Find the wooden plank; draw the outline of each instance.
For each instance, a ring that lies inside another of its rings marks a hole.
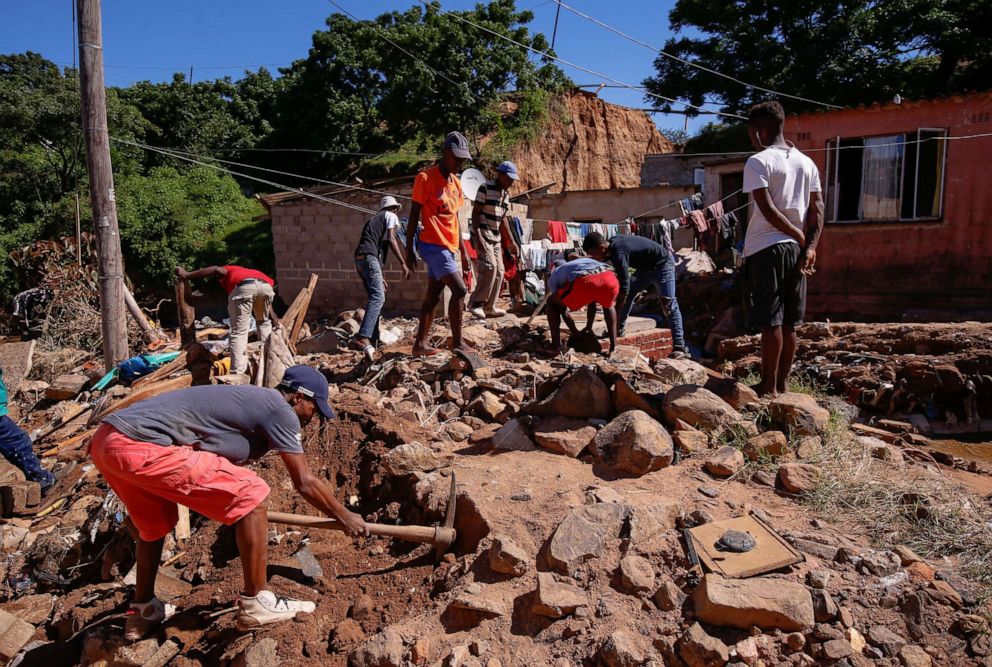
[[[146,399],[166,393],[191,386],[192,382],[192,375],[186,375],[175,378],[165,380],[149,386],[143,390],[131,394],[120,401],[107,408],[98,415],[94,413],[93,422],[101,420],[108,415],[123,408]]]
[[[32,366],[36,340],[18,342],[6,342],[0,345],[0,366],[3,370],[3,377],[11,396],[15,393],[20,382],[24,380],[30,372]]]
[[[97,428],[95,427],[71,437],[55,446],[43,452],[42,457],[54,456],[69,451],[73,449],[86,440],[96,432]]]
[[[295,319],[289,338],[289,342],[295,349],[295,345],[299,338],[300,332],[305,321],[305,318],[316,286],[317,278],[316,274],[311,274],[311,278],[307,287],[301,294],[302,298],[300,310]]]
[[[176,359],[162,366],[151,373],[137,380],[131,385],[132,389],[136,390],[154,383],[162,379],[166,378],[173,373],[185,368],[187,356],[187,352],[183,350]]]
[[[767,524],[754,515],[708,523],[689,529],[695,550],[706,569],[729,578],[746,578],[785,567],[802,561],[803,557],[799,552]],[[740,553],[717,550],[714,545],[727,530],[749,533],[755,540],[755,546],[751,551]]]
[[[283,328],[288,332],[292,331],[296,325],[297,318],[300,317],[302,327],[301,311],[303,311],[304,303],[308,304],[316,285],[318,278],[316,274],[311,273],[307,286],[298,293],[284,315],[281,319]]]
[[[184,348],[196,342],[195,321],[195,310],[193,306],[193,301],[192,290],[188,280],[177,279],[175,288],[180,330],[180,339],[181,343]]]

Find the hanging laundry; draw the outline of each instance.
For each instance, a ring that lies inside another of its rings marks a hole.
[[[724,215],[724,207],[722,201],[718,201],[706,208],[706,210],[714,219],[718,219]]]
[[[548,238],[555,243],[563,243],[568,241],[568,234],[566,224],[561,221],[548,221]]]
[[[698,234],[704,234],[707,230],[707,220],[704,211],[700,210],[693,210],[689,212],[688,219],[695,229]]]

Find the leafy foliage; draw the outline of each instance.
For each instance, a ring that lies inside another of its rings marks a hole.
[[[172,167],[154,167],[146,175],[132,174],[118,180],[118,208],[124,253],[132,272],[140,272],[141,276],[167,282],[175,266],[196,264],[208,248],[218,249],[210,243],[227,232],[230,227],[243,224],[253,216],[263,212],[260,204],[244,197],[235,181],[228,176],[207,167],[196,166],[183,173]]]
[[[987,88],[992,77],[992,50],[988,46],[986,31],[992,19],[992,0],[836,0],[828,2],[810,0],[770,3],[760,0],[714,3],[703,0],[678,0],[668,18],[676,33],[688,29],[701,32],[702,36],[669,38],[663,51],[762,87],[833,104],[848,105],[890,100],[897,94],[912,99]],[[697,105],[715,97],[726,112],[743,113],[752,104],[775,96],[747,87],[659,54],[654,64],[658,74],[643,82],[651,93],[674,95]],[[818,108],[816,104],[783,98],[788,111],[804,111]]]
[[[380,156],[368,162],[371,171],[411,170],[435,158],[443,134],[458,128],[471,138],[494,135],[501,156],[513,140],[533,133],[545,116],[550,92],[569,84],[559,69],[439,11],[416,6],[405,11],[388,12],[372,20],[354,20],[340,13],[328,16],[326,29],[314,33],[309,54],[275,76],[263,68],[243,76],[191,83],[181,72],[165,83],[144,82],[107,91],[110,136],[258,166],[333,179],[362,165],[370,153]],[[140,285],[167,290],[174,265],[234,261],[272,270],[270,229],[257,221],[260,205],[247,197],[258,189],[256,182],[115,141],[111,145],[123,250],[129,275]],[[77,71],[59,67],[35,53],[0,55],[0,257],[39,239],[74,236],[75,196],[78,192],[83,229],[91,228]],[[456,14],[522,43],[547,51],[546,38],[527,30],[534,14],[517,10],[514,0],[496,0]],[[8,297],[23,288],[7,262],[0,264],[0,296]],[[511,120],[501,118],[499,107],[511,93],[521,109]],[[274,175],[271,180],[294,186],[307,184],[306,180]],[[282,153],[286,146],[311,150]],[[249,166],[234,169],[253,174]]]

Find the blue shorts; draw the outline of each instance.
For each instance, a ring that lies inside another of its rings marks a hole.
[[[446,276],[461,272],[461,266],[454,253],[445,246],[418,241],[418,251],[427,266],[429,275],[432,279],[439,281]]]

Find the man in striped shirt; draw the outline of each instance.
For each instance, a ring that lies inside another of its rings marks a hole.
[[[506,311],[495,307],[500,292],[505,272],[501,244],[501,229],[504,237],[510,239],[508,249],[512,257],[519,256],[519,250],[510,233],[507,215],[509,208],[509,189],[519,177],[515,163],[506,161],[497,166],[495,180],[487,182],[478,189],[472,210],[472,244],[478,254],[478,284],[472,296],[470,306],[471,313],[478,318],[506,316]]]

